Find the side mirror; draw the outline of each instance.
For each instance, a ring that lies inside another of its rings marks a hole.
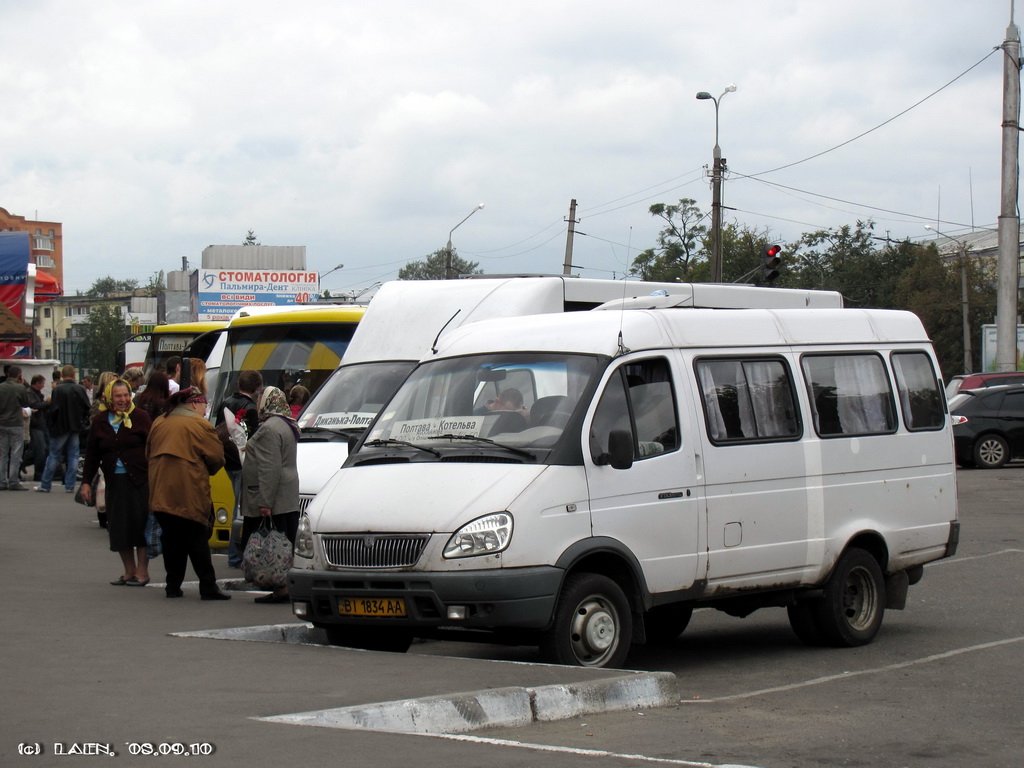
[[[629,469],[633,464],[633,443],[631,433],[626,430],[612,430],[609,435],[608,462],[613,469]]]

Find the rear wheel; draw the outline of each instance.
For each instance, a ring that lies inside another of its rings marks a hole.
[[[541,640],[541,653],[550,662],[567,665],[597,667],[618,667],[623,664],[629,652],[632,636],[632,617],[628,601],[623,591],[616,582],[606,576],[580,572],[569,577],[563,587],[555,613],[554,623]]]
[[[990,434],[982,437],[975,443],[974,452],[974,460],[977,466],[983,468],[1000,468],[1009,460],[1009,447],[1007,441],[998,435]]]
[[[885,602],[885,590],[882,572],[878,562],[865,550],[854,548],[843,554],[826,584],[821,598],[813,603],[813,624],[821,634],[821,639],[824,644],[840,647],[853,647],[870,643],[879,631],[883,618]]]
[[[412,634],[408,630],[381,628],[370,628],[347,626],[330,626],[324,628],[328,641],[332,645],[369,650],[402,653],[406,652],[412,643]]]

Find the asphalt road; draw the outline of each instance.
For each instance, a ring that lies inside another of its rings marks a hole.
[[[512,728],[492,728],[461,736],[425,736],[286,724],[259,718],[514,686],[591,684],[609,672],[539,665],[534,649],[444,642],[416,643],[407,655],[389,655],[304,644],[230,641],[173,634],[295,622],[286,605],[257,605],[243,592],[229,602],[201,602],[193,585],[182,600],[165,600],[162,588],[109,587],[120,567],[92,513],[64,494],[0,493],[0,565],[5,590],[0,628],[0,765],[154,765],[184,761],[189,765],[429,766],[467,768],[498,762],[503,766],[640,766],[649,764],[716,766],[1021,766],[1024,742],[1024,466],[962,472],[959,476],[962,534],[958,556],[926,567],[924,579],[911,590],[906,611],[888,612],[880,635],[872,645],[856,649],[809,649],[795,640],[782,609],[765,609],[743,620],[702,609],[672,648],[634,650],[627,665],[635,670],[672,672],[678,680],[679,702],[661,708],[604,713]],[[132,756],[148,744],[183,744],[208,756]],[[62,754],[88,750],[115,751],[118,757]],[[218,576],[237,577],[218,556]]]

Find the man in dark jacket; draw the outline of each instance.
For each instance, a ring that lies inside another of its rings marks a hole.
[[[64,484],[67,493],[74,493],[80,449],[79,436],[90,408],[90,403],[85,389],[75,381],[76,371],[72,365],[66,365],[62,370],[62,381],[53,392],[48,417],[50,436],[50,448],[40,484],[33,489],[40,492],[49,492],[62,455],[65,456],[66,466]]]
[[[259,426],[258,407],[257,403],[259,392],[263,384],[262,376],[258,370],[242,370],[239,375],[234,393],[223,401],[216,415],[216,423],[218,427],[224,420],[225,409],[234,416],[236,423],[244,425],[247,437],[251,437]],[[235,568],[241,567],[242,553],[239,549],[238,535],[240,531],[240,525],[233,525],[228,550],[228,566]],[[241,491],[241,470],[227,472],[231,480],[235,498],[234,510],[232,519],[237,521]]]
[[[20,484],[20,472],[24,443],[24,408],[28,406],[28,394],[23,382],[22,373],[20,366],[12,365],[7,368],[4,380],[0,385],[0,490],[27,490]]]
[[[48,454],[49,446],[49,434],[46,422],[46,412],[51,401],[42,393],[45,385],[45,376],[38,374],[32,377],[30,386],[27,391],[29,398],[29,407],[32,411],[30,422],[30,442],[32,455],[31,460],[34,467],[33,481],[41,481]]]

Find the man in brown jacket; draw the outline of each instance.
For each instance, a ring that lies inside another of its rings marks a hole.
[[[146,449],[149,466],[149,507],[161,526],[163,554],[166,571],[166,597],[171,598],[181,597],[186,566],[189,559],[199,580],[201,600],[223,600],[231,598],[218,588],[208,542],[212,525],[212,508],[209,477],[224,466],[223,446],[214,428],[204,417],[206,398],[197,388],[187,388],[176,393],[169,398],[167,412],[153,423]]]

